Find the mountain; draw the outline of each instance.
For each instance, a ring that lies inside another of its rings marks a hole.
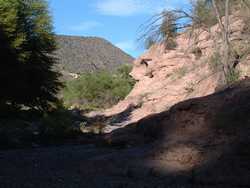
[[[123,64],[131,64],[134,59],[129,55],[124,52],[120,49],[116,47],[105,39],[96,37],[89,37],[69,36],[57,35],[56,38],[58,49],[55,54],[58,60],[59,64],[57,65],[59,69],[63,74],[67,73],[72,75],[77,74],[84,72],[91,72],[97,70],[113,70]]]

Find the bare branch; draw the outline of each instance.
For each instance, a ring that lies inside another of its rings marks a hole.
[[[215,0],[212,0],[213,7],[216,15],[219,26],[222,32],[223,32],[224,28],[224,26],[222,22],[221,16],[219,12],[218,7]]]

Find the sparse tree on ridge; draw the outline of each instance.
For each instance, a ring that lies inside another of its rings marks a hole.
[[[222,41],[215,41],[222,51],[220,51],[223,76],[223,82],[227,83],[231,83],[231,78],[235,73],[234,59],[237,55],[234,57],[232,46],[230,39],[230,16],[234,10],[239,10],[243,11],[243,8],[247,8],[248,12],[250,9],[250,2],[246,0],[191,0],[190,4],[192,8],[191,11],[187,10],[177,9],[165,11],[151,18],[142,29],[142,33],[139,39],[145,41],[147,45],[150,38],[150,44],[152,44],[152,39],[156,43],[160,43],[171,44],[171,41],[175,41],[175,39],[178,35],[178,31],[181,31],[186,28],[190,29],[193,31],[197,29],[202,29],[210,32],[210,28],[216,24],[218,24],[220,30],[219,33],[221,36]]]

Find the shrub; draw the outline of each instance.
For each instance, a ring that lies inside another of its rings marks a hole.
[[[142,40],[146,49],[150,48],[153,44],[158,43],[159,43],[163,44],[166,49],[171,49],[175,48],[177,44],[176,43],[177,32],[178,28],[177,25],[178,16],[176,12],[172,11],[163,11],[163,12],[159,14],[154,16],[142,29],[142,33],[139,39],[140,40]]]
[[[236,56],[239,56],[240,57],[240,61],[242,61],[246,60],[250,53],[250,41],[247,39],[246,39],[243,41],[232,42],[232,53],[234,56],[233,58],[235,59]]]
[[[0,149],[18,148],[29,147],[33,147],[33,145],[38,145],[63,143],[66,139],[72,139],[79,135],[80,133],[79,129],[76,129],[74,125],[79,121],[72,113],[64,108],[59,106],[56,110],[52,111],[49,113],[42,113],[39,111],[32,110],[26,111],[20,111],[15,114],[9,114],[6,116],[0,118]]]
[[[183,66],[183,67],[178,68],[174,70],[174,75],[179,79],[185,76],[188,72],[188,68]]]
[[[214,52],[212,56],[210,57],[208,61],[210,69],[214,72],[218,72],[223,70],[223,66],[221,58],[221,56],[218,52]],[[230,70],[225,76],[225,80],[227,84],[231,84],[234,83],[234,82],[239,80],[240,76],[240,71],[236,69],[234,69],[234,68]],[[231,61],[233,61],[233,58],[231,58]]]
[[[239,80],[240,78],[240,71],[235,69],[232,69],[226,76],[226,80],[228,84],[231,84]]]
[[[80,76],[80,78],[66,83],[66,87],[64,88],[63,93],[64,102],[67,107],[74,105],[76,105],[81,108],[86,109],[92,110],[109,107],[115,104],[120,100],[124,98],[132,89],[134,84],[134,80],[129,76],[129,72],[131,71],[131,67],[127,65],[119,68],[116,72],[112,73],[107,71],[103,71],[92,73],[85,73]]]
[[[209,66],[209,68],[214,72],[216,72],[220,70],[222,66],[222,63],[221,56],[216,50],[208,60]]]
[[[163,12],[163,20],[161,25],[159,29],[161,36],[162,34],[162,39],[164,46],[165,44],[166,49],[172,49],[176,47],[176,45],[177,45],[175,40],[177,36],[177,25],[176,23],[177,19],[177,15],[175,15],[175,13],[170,11],[167,11]]]

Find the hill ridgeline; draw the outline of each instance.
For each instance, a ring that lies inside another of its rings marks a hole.
[[[91,72],[99,70],[114,70],[123,64],[132,64],[134,58],[124,52],[123,51],[106,40],[102,38],[94,37],[65,36],[61,35],[57,35],[56,38],[58,49],[55,54],[55,55],[58,60],[58,64],[57,66],[60,72],[65,76],[71,76],[74,74],[79,74],[85,72]]]

